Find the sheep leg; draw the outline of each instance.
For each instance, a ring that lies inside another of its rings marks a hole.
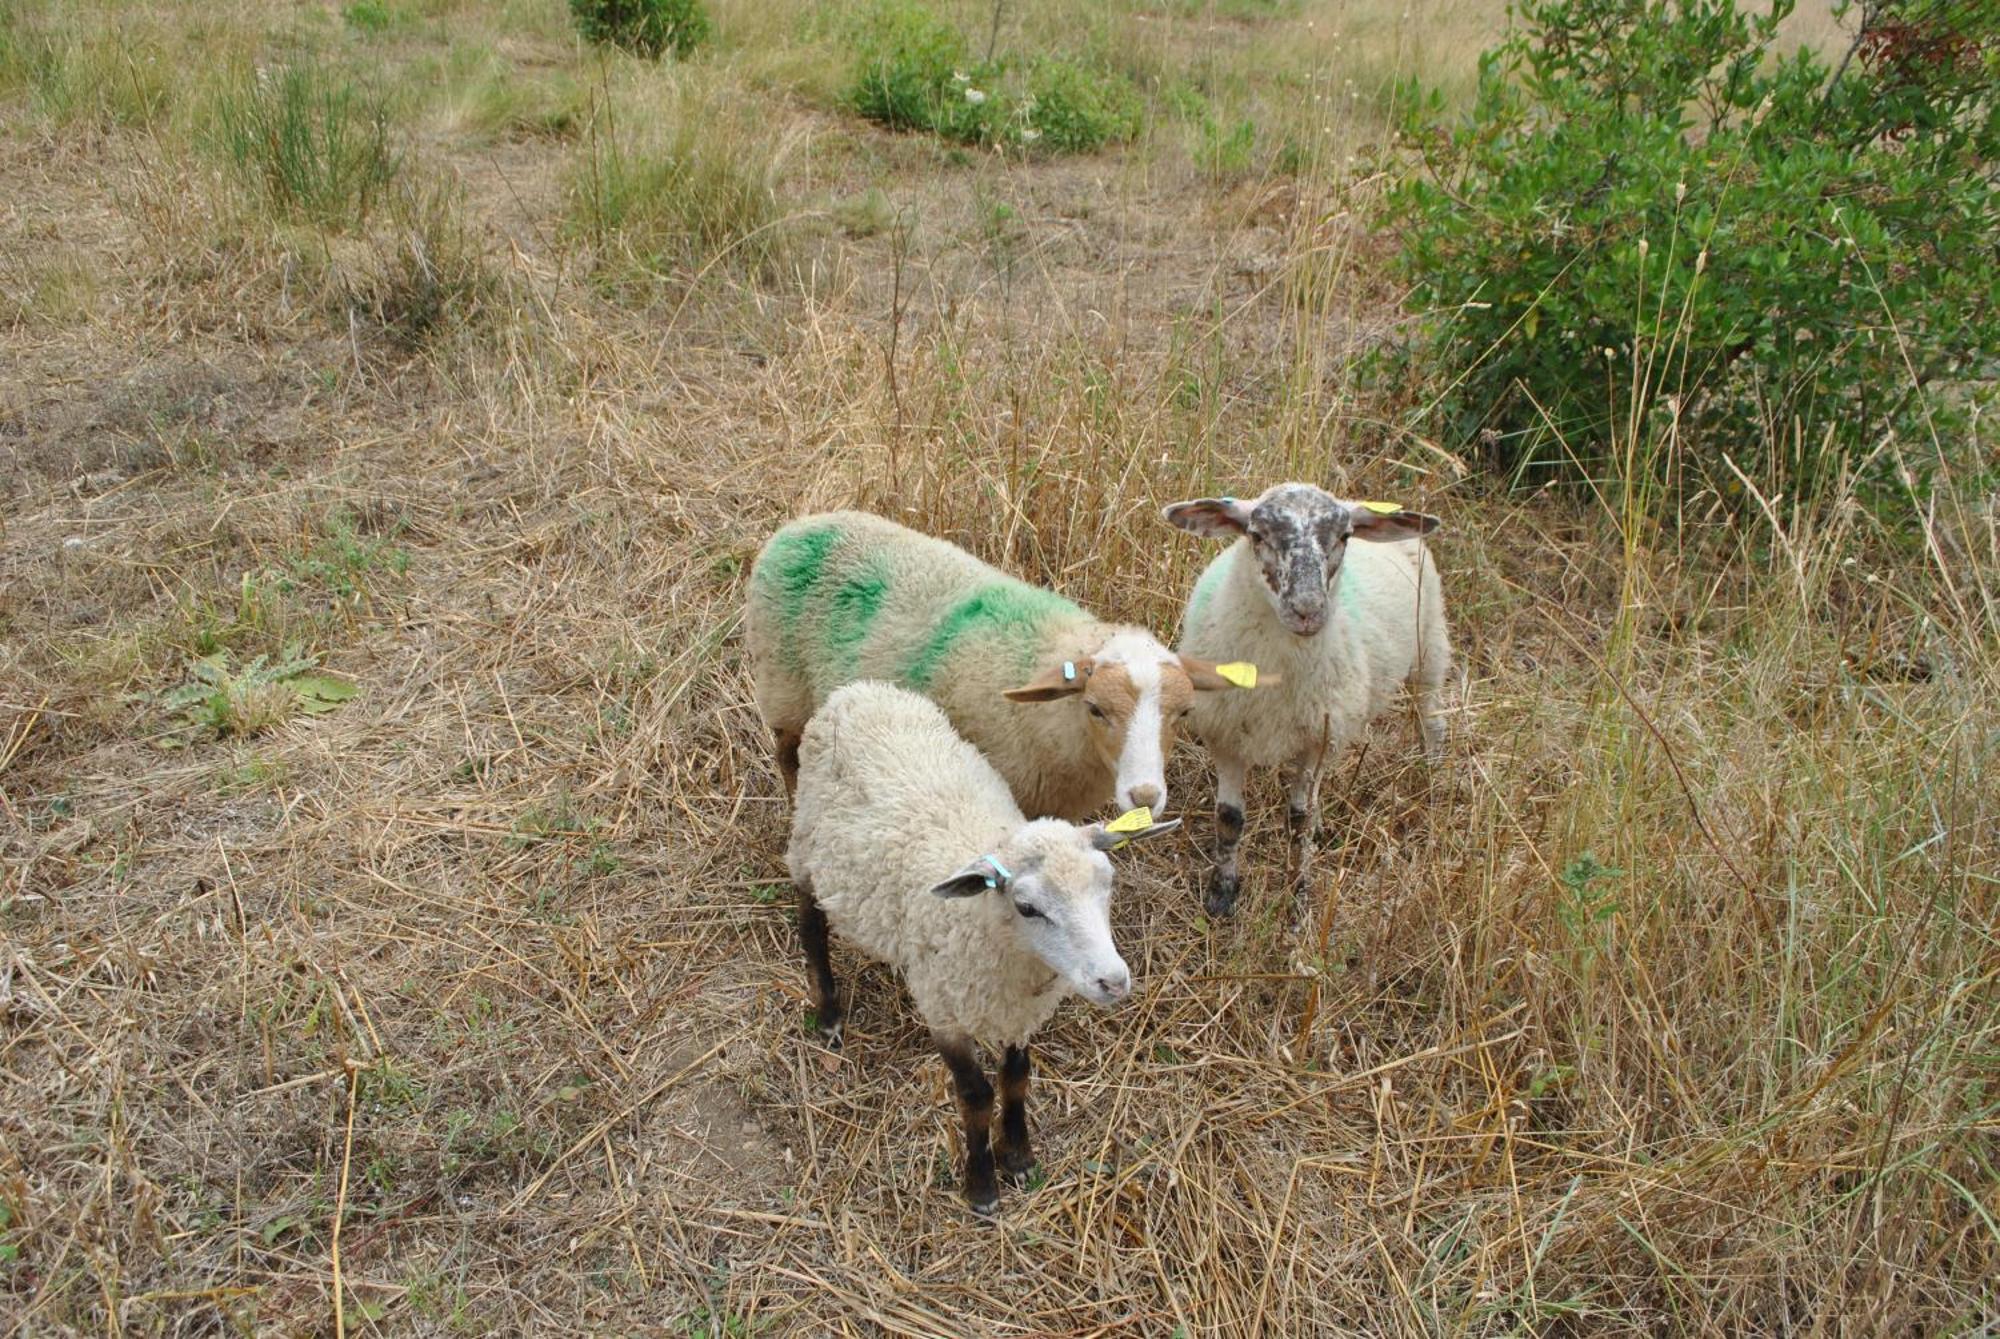
[[[844,1014],[829,956],[829,929],[826,916],[815,900],[809,882],[801,880],[796,885],[799,933],[811,979],[817,1028],[825,1044],[832,1049],[841,1049]]]
[[[1003,1171],[1016,1182],[1024,1181],[1036,1170],[1036,1160],[1031,1148],[1025,1110],[1031,1070],[1029,1047],[1025,1045],[1005,1047],[1000,1073],[1000,1093],[1002,1108],[1001,1132],[997,1147],[998,1160]]]
[[[1240,760],[1216,753],[1217,783],[1215,805],[1214,869],[1204,907],[1211,916],[1232,915],[1241,886],[1235,853],[1244,831],[1244,794],[1247,766]]]
[[[1426,762],[1434,766],[1445,760],[1445,723],[1440,705],[1441,683],[1425,681],[1416,686],[1418,717]]]
[[[1288,788],[1287,828],[1295,850],[1294,890],[1302,897],[1308,889],[1319,828],[1319,789],[1321,774],[1318,755],[1314,754],[1294,760],[1285,769]]]
[[[984,1218],[996,1214],[999,1196],[990,1137],[994,1090],[978,1061],[970,1038],[933,1033],[935,1044],[950,1070],[963,1123],[966,1149],[963,1182],[964,1195],[973,1211]]]
[[[786,797],[789,803],[795,795],[800,762],[801,729],[776,726],[774,730],[776,759],[780,771]]]

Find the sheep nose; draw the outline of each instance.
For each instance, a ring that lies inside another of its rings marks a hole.
[[[1095,984],[1104,997],[1112,1001],[1123,1000],[1131,991],[1131,977],[1128,969],[1121,968],[1113,972],[1096,978]]]
[[[1163,797],[1161,787],[1150,783],[1134,786],[1130,792],[1131,807],[1144,807],[1157,810]]]

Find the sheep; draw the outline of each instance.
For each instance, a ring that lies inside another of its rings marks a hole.
[[[828,955],[828,929],[900,973],[953,1078],[965,1136],[964,1195],[976,1213],[991,1217],[998,1205],[994,1158],[1011,1178],[1026,1178],[1035,1167],[1025,1116],[1031,1035],[1072,992],[1108,1008],[1129,996],[1132,975],[1113,942],[1108,913],[1114,875],[1104,852],[1178,827],[1137,810],[1108,825],[1077,826],[1061,819],[1026,820],[1002,776],[955,730],[937,704],[895,685],[863,680],[837,689],[804,728],[788,865],[796,889],[800,939],[806,957],[818,1030],[829,1047],[840,1047],[845,1015]],[[976,1057],[978,1044],[1000,1053],[1001,1126],[997,1140],[989,1141],[994,1091]]]
[[[1296,887],[1306,888],[1318,820],[1318,785],[1322,773],[1390,702],[1399,681],[1414,688],[1426,755],[1435,761],[1443,752],[1443,725],[1437,696],[1452,658],[1439,579],[1424,545],[1386,542],[1416,539],[1437,529],[1437,520],[1387,503],[1346,503],[1307,483],[1283,483],[1250,500],[1211,498],[1174,503],[1163,510],[1168,523],[1199,535],[1236,541],[1201,573],[1185,610],[1179,650],[1194,657],[1226,645],[1285,675],[1269,693],[1203,699],[1196,707],[1190,728],[1214,756],[1217,774],[1214,867],[1204,906],[1213,915],[1232,914],[1240,885],[1235,853],[1244,828],[1243,791],[1248,767],[1278,765],[1287,773],[1289,826],[1297,846]],[[1349,548],[1349,538],[1372,541]]]
[[[1165,809],[1168,797],[1163,763],[1195,695],[1234,687],[1212,664],[1179,656],[1141,628],[1104,623],[1055,593],[1022,583],[952,545],[866,513],[834,512],[803,517],[776,531],[752,568],[746,614],[746,638],[760,713],[771,730],[787,795],[795,789],[800,732],[817,705],[842,684],[866,677],[900,683],[937,701],[958,731],[983,751],[1007,780],[1026,813],[1083,821],[1115,799],[1120,808]],[[1024,711],[1004,707],[1001,702],[1055,704]]]

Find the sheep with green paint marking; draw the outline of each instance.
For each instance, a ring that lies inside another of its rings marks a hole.
[[[1180,650],[1194,656],[1228,649],[1284,676],[1272,692],[1202,701],[1193,714],[1191,729],[1215,759],[1217,769],[1215,867],[1204,905],[1215,916],[1232,913],[1239,889],[1236,850],[1244,828],[1243,791],[1251,766],[1278,766],[1288,778],[1297,885],[1304,887],[1311,869],[1321,775],[1408,684],[1415,692],[1425,749],[1435,758],[1444,744],[1438,696],[1452,657],[1437,569],[1420,537],[1436,529],[1437,520],[1387,503],[1341,502],[1311,484],[1286,482],[1253,499],[1209,498],[1172,504],[1163,513],[1171,524],[1199,535],[1233,542],[1199,576],[1183,619]]]
[[[869,514],[849,511],[811,515],[784,526],[766,543],[751,573],[745,632],[761,714],[773,733],[788,794],[796,783],[798,742],[807,720],[836,688],[866,678],[902,685],[936,701],[958,731],[992,761],[1027,814],[1082,821],[1111,803],[1163,811],[1168,797],[1163,767],[1178,725],[1197,698],[1234,688],[1210,663],[1178,655],[1142,628],[1103,622],[1061,596],[1018,580],[947,543]]]

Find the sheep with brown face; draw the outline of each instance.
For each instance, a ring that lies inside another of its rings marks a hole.
[[[1217,768],[1215,866],[1205,905],[1213,915],[1233,912],[1240,884],[1235,852],[1244,828],[1243,796],[1246,773],[1251,766],[1278,766],[1288,777],[1298,883],[1305,886],[1318,819],[1318,780],[1407,683],[1415,691],[1425,751],[1435,759],[1443,749],[1443,722],[1437,699],[1452,657],[1437,569],[1420,537],[1435,531],[1438,521],[1392,504],[1344,502],[1309,484],[1286,482],[1253,499],[1207,498],[1172,504],[1163,512],[1170,524],[1205,537],[1234,541],[1200,575],[1184,615],[1179,649],[1191,657],[1227,650],[1283,677],[1267,691],[1199,701],[1189,729],[1211,752]]]
[[[866,678],[894,683],[929,697],[1002,774],[1026,814],[1082,821],[1111,804],[1163,811],[1168,799],[1164,765],[1178,727],[1200,696],[1226,695],[1233,685],[1208,662],[1176,654],[1145,629],[1103,622],[1065,598],[1018,580],[951,545],[870,514],[838,511],[801,518],[779,529],[765,545],[751,573],[745,629],[758,706],[774,737],[788,793],[795,784],[800,733],[815,710],[842,684]]]

